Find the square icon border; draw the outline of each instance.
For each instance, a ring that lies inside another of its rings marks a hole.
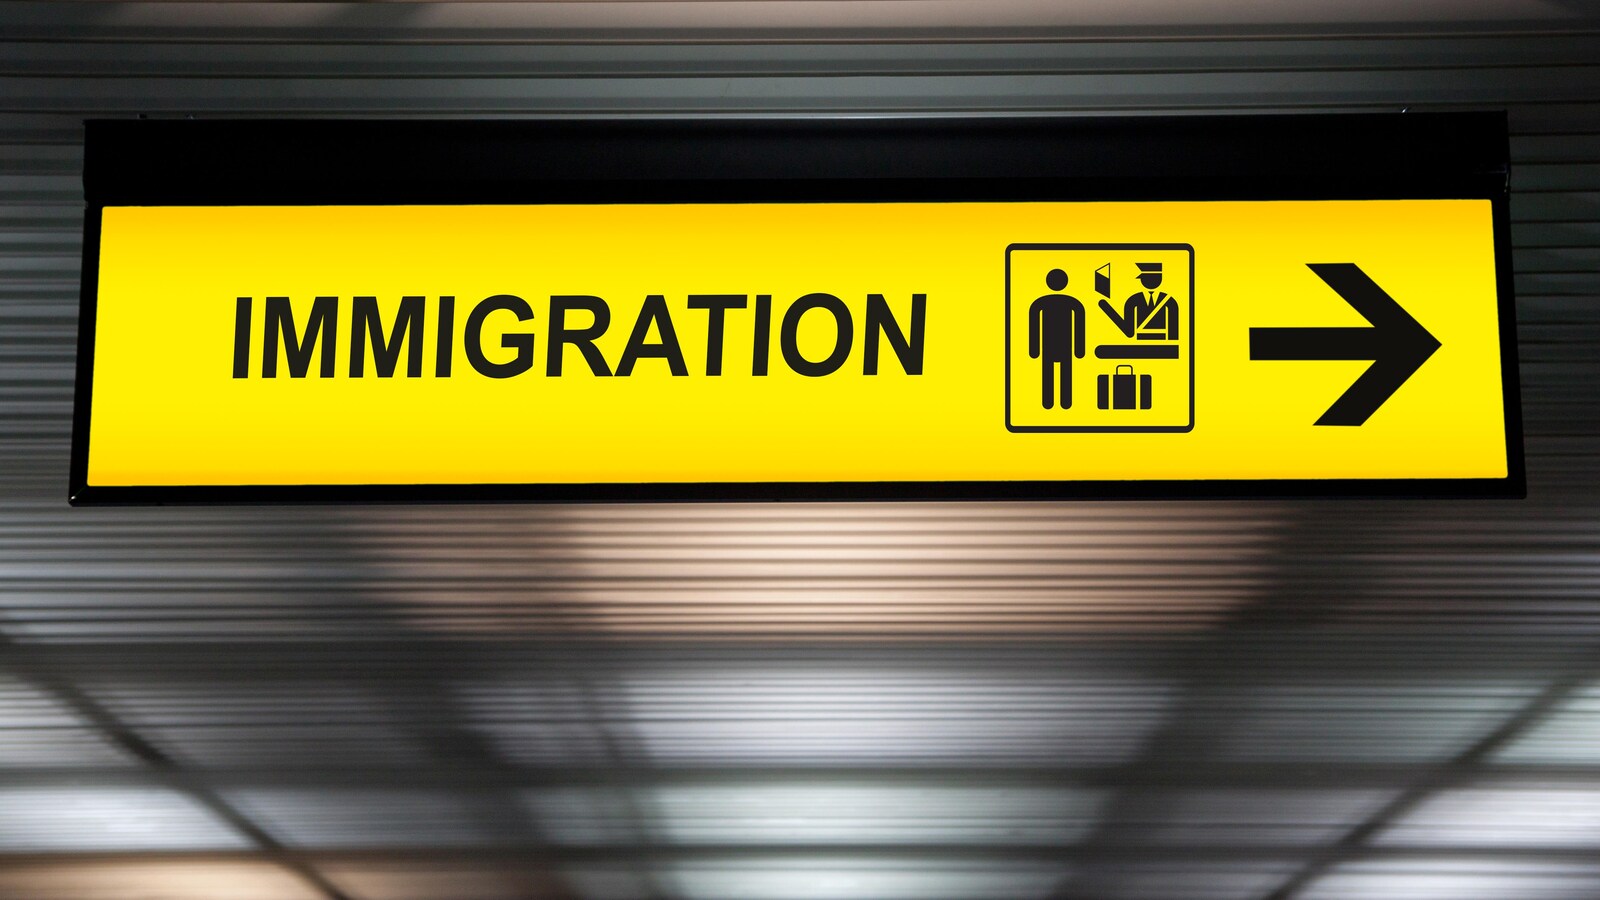
[[[1195,372],[1196,342],[1195,337],[1196,253],[1193,245],[1185,243],[1014,243],[1007,246],[1005,253],[1004,355],[1003,360],[1005,388],[1004,410],[1006,430],[1013,433],[1187,433],[1195,428]],[[1016,250],[1181,250],[1187,252],[1189,261],[1188,341],[1189,349],[1189,408],[1188,423],[1181,425],[1137,426],[1077,425],[1050,426],[1046,425],[1017,425],[1012,422],[1011,383],[1012,336],[1011,331],[1011,255]]]

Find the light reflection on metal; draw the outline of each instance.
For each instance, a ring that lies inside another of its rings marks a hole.
[[[1038,637],[1083,633],[1192,631],[1205,628],[1263,588],[1267,554],[1279,524],[1268,505],[1190,504],[1178,509],[1141,504],[1080,504],[1066,508],[1026,504],[786,505],[780,517],[760,508],[626,507],[564,508],[548,516],[497,510],[454,522],[458,534],[475,534],[467,548],[438,548],[428,540],[443,523],[433,511],[400,510],[375,531],[366,517],[354,519],[347,540],[371,547],[374,588],[420,628],[470,634],[573,633],[649,639],[675,636],[916,640],[1008,635]]]

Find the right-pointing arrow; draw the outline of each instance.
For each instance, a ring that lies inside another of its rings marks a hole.
[[[1250,359],[1255,360],[1373,360],[1372,364],[1317,421],[1315,425],[1360,426],[1440,347],[1440,342],[1354,263],[1322,263],[1307,266],[1369,322],[1372,327],[1286,328],[1251,328],[1250,333]]]

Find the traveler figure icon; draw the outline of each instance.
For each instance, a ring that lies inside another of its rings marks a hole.
[[[1106,300],[1101,300],[1099,306],[1125,336],[1138,340],[1157,340],[1176,341],[1179,337],[1179,305],[1177,299],[1163,291],[1158,290],[1162,280],[1162,267],[1160,263],[1138,263],[1138,279],[1145,290],[1131,295],[1126,302],[1121,317]]]
[[[1042,360],[1042,406],[1047,409],[1054,407],[1056,383],[1060,385],[1060,409],[1070,409],[1072,405],[1072,383],[1071,370],[1073,357],[1081,359],[1085,356],[1085,309],[1076,298],[1060,293],[1068,285],[1068,275],[1061,269],[1052,269],[1046,276],[1046,285],[1053,293],[1035,299],[1029,310],[1029,353],[1031,358]]]

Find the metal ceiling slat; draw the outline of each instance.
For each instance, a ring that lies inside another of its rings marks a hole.
[[[1419,38],[1408,42],[1404,56],[1372,40],[1071,42],[891,44],[857,43],[752,45],[745,44],[697,45],[672,44],[578,45],[515,43],[467,46],[433,43],[327,45],[278,41],[268,44],[211,43],[203,36],[185,44],[143,43],[136,38],[99,41],[91,58],[85,58],[81,41],[0,43],[0,73],[10,76],[88,77],[123,76],[186,78],[252,77],[402,79],[433,77],[517,78],[522,77],[712,76],[981,73],[1048,74],[1098,73],[1132,75],[1159,73],[1450,69],[1592,67],[1600,35],[1514,38]]]
[[[992,0],[981,5],[954,0],[870,0],[845,6],[820,0],[785,3],[667,2],[520,4],[468,2],[392,5],[333,3],[290,4],[185,2],[52,4],[35,2],[15,3],[6,16],[17,40],[94,40],[112,37],[183,42],[199,36],[238,41],[418,42],[595,41],[768,41],[937,39],[1004,40],[1247,37],[1285,36],[1407,38],[1421,34],[1500,35],[1594,32],[1599,17],[1581,5],[1523,0],[1498,0],[1466,7],[1451,3],[1379,4],[1310,4],[1264,14],[1258,4],[1228,1],[1176,7],[1161,0],[1129,0],[1117,8],[1060,5],[1034,0]]]
[[[639,78],[353,79],[155,79],[136,77],[60,79],[13,77],[0,81],[0,109],[17,112],[80,110],[93,115],[117,110],[155,114],[269,114],[406,112],[501,113],[535,109],[646,111],[654,105],[669,109],[730,110],[923,109],[933,105],[991,109],[1050,108],[1071,97],[1070,109],[1265,107],[1307,107],[1483,103],[1491,96],[1505,102],[1580,102],[1591,99],[1592,69],[1528,69],[1377,72],[1298,72],[1193,73],[1138,75],[920,75],[772,76],[719,79],[713,95],[702,79],[678,77]]]

